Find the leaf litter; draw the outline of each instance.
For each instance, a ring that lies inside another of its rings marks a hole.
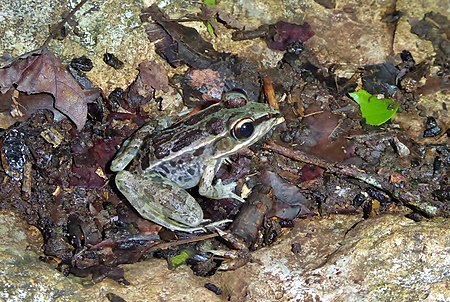
[[[8,95],[16,90],[28,95],[47,94],[51,96],[54,101],[50,102],[49,96],[41,96],[31,100],[38,103],[28,106],[29,100],[24,96],[22,101],[20,92],[16,98],[11,97],[11,103],[10,107],[3,108],[3,114],[9,110],[11,116],[29,116],[37,109],[47,109],[54,112],[56,110],[63,114],[73,121],[80,131],[86,122],[87,116],[87,104],[92,102],[100,96],[100,90],[95,88],[91,89],[83,90],[66,68],[53,53],[46,49],[42,49],[28,54],[17,59],[0,69],[0,93]]]

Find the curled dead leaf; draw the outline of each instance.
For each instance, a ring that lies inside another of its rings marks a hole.
[[[54,108],[66,116],[75,123],[78,129],[83,128],[87,117],[87,103],[91,102],[100,96],[100,90],[96,88],[87,90],[83,90],[66,68],[53,53],[46,49],[42,49],[17,58],[4,67],[0,69],[0,98],[2,105],[0,108],[3,114],[7,109],[14,120],[20,120],[25,116],[31,115],[30,108],[35,109],[48,109],[55,112]],[[24,104],[20,94],[15,91],[24,93],[23,97],[33,95],[47,94],[45,106],[39,100],[39,105],[33,104],[29,106]],[[52,97],[52,102],[49,104],[48,94]],[[10,92],[11,96],[4,96]]]

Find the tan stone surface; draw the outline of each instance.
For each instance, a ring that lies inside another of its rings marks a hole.
[[[73,281],[77,278],[66,278],[53,267],[39,260],[40,253],[34,252],[42,243],[42,239],[36,229],[26,224],[16,215],[10,212],[0,211],[0,301],[52,301],[61,297],[71,297],[73,293],[82,288],[81,284]],[[60,301],[70,301],[63,299]]]
[[[107,94],[117,87],[125,88],[136,78],[138,64],[146,60],[153,60],[156,56],[153,46],[148,40],[139,17],[143,5],[142,1],[130,1],[109,0],[105,1],[88,1],[75,15],[77,22],[76,26],[77,34],[71,33],[63,40],[53,40],[48,47],[56,53],[62,61],[67,63],[73,58],[85,55],[93,61],[94,68],[86,75]],[[62,15],[74,7],[65,1],[56,2],[52,1],[35,1],[27,0],[23,1],[5,0],[0,3],[0,54],[9,53],[15,56],[31,51],[41,46],[49,35],[50,25],[55,24],[62,20]],[[107,52],[111,53],[124,62],[124,68],[117,70],[103,63],[103,55]]]
[[[311,219],[299,221],[291,232],[277,243],[269,248],[258,251],[253,254],[262,264],[254,263],[235,271],[214,276],[213,280],[229,290],[232,297],[231,301],[450,301],[450,290],[448,286],[450,278],[450,249],[448,245],[450,241],[450,220],[438,219],[418,223],[398,215],[384,215],[355,224],[359,218],[333,216],[326,219]],[[291,243],[300,243],[302,250],[300,254],[292,254]]]

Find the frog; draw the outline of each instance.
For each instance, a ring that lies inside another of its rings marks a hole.
[[[199,204],[187,190],[197,186],[200,195],[212,199],[232,198],[244,202],[246,201],[234,192],[237,183],[223,184],[220,179],[213,184],[215,176],[223,162],[231,155],[255,143],[273,128],[284,121],[280,112],[267,104],[248,100],[247,94],[242,89],[232,89],[222,94],[220,101],[194,114],[187,116],[168,127],[157,129],[150,123],[145,124],[123,143],[110,165],[111,171],[116,172],[114,180],[116,187],[138,213],[144,218],[173,231],[192,232],[205,231],[203,212]]]

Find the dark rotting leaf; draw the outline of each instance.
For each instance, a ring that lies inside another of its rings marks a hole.
[[[367,196],[362,193],[358,193],[355,197],[352,202],[352,205],[357,208],[361,207],[363,204],[367,197]]]
[[[291,246],[291,252],[295,254],[299,254],[302,250],[301,248],[301,244],[299,243],[293,243]]]
[[[424,130],[423,137],[434,137],[440,134],[442,129],[439,127],[437,122],[435,118],[431,116],[430,116],[428,117],[427,118],[426,125],[426,129]]]
[[[126,300],[119,296],[113,293],[107,293],[106,296],[110,302],[127,302]]]
[[[74,69],[79,70],[86,72],[90,71],[93,67],[93,65],[92,60],[83,55],[83,56],[76,58],[72,59],[70,64]]]

